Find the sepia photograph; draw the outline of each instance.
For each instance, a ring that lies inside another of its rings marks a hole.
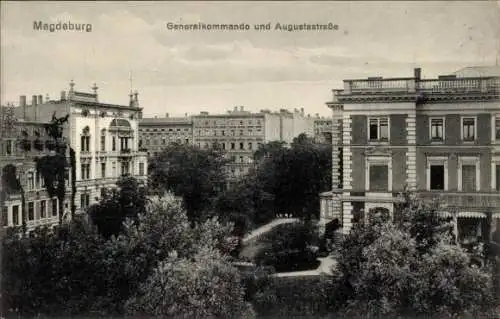
[[[204,1],[0,1],[0,318],[195,318],[199,319],[372,318],[500,319],[500,1]]]

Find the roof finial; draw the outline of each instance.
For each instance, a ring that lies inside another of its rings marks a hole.
[[[73,91],[74,89],[75,84],[73,80],[73,78],[70,82],[70,91]]]
[[[98,86],[97,87],[96,83],[94,83],[92,89],[94,92],[94,94],[97,94]]]

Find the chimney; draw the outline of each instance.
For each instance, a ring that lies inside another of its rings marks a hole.
[[[234,109],[235,112],[239,111],[238,110],[237,106],[235,106]]]
[[[32,106],[38,105],[37,104],[37,95],[33,95],[32,98]]]
[[[20,107],[24,107],[22,108],[26,107],[26,97],[25,95],[21,95],[19,101],[19,102]]]
[[[169,118],[169,113],[165,113],[165,117],[168,118]]]
[[[244,111],[244,106],[240,106],[240,111]]]
[[[185,113],[185,117],[188,117],[188,113]]]
[[[319,113],[315,113],[316,118],[319,118]]]
[[[415,79],[420,80],[421,78],[421,68],[415,68],[414,71],[414,75]]]
[[[43,104],[43,95],[38,95],[38,103],[37,104],[39,105]]]
[[[66,99],[66,92],[65,91],[61,91],[61,101],[67,100]]]
[[[27,118],[26,117],[26,97],[25,95],[21,95],[20,98],[19,102],[23,112],[23,119]]]

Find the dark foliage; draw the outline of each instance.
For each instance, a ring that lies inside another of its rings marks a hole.
[[[216,147],[208,149],[201,149],[190,145],[180,144],[172,144],[165,149],[149,164],[150,180],[150,187],[154,190],[161,192],[166,191],[170,191],[183,198],[183,203],[187,211],[189,219],[193,222],[203,220],[211,214],[214,199],[224,190],[226,183],[226,178],[224,167],[227,161],[224,157],[223,151]]]
[[[312,224],[294,223],[280,225],[276,227],[261,240],[267,245],[264,249],[259,252],[255,259],[256,264],[268,266],[273,266],[277,272],[283,272],[316,269],[319,265],[317,258],[317,249],[315,248],[318,243],[318,238]]]
[[[145,212],[147,199],[145,188],[141,186],[135,178],[131,177],[123,177],[117,181],[117,188],[110,191],[106,195],[99,203],[90,207],[89,213],[92,221],[97,227],[100,234],[106,238],[119,234],[123,229],[123,223],[125,219],[130,218],[136,222],[138,215]]]

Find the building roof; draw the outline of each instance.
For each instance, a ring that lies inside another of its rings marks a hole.
[[[471,66],[469,67],[465,67],[453,73],[458,77],[500,77],[500,66]]]
[[[193,123],[191,117],[164,117],[160,118],[144,118],[140,120],[139,125],[158,125],[185,124],[189,124]]]

